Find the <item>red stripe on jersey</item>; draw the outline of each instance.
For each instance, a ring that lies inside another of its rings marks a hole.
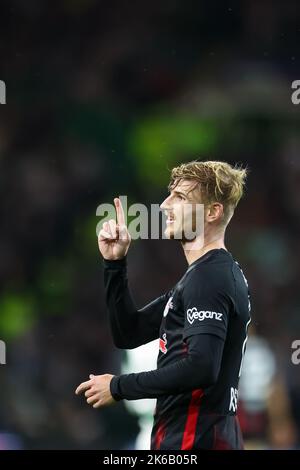
[[[182,443],[181,450],[188,450],[192,449],[195,440],[197,420],[199,415],[200,409],[201,400],[204,394],[203,389],[197,389],[192,392],[192,396],[190,404],[188,409],[188,413],[184,431]]]
[[[155,449],[158,450],[159,450],[162,442],[165,436],[166,432],[165,426],[163,422],[160,422],[160,423],[156,432],[155,437]]]

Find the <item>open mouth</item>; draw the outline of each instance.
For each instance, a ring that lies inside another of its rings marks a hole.
[[[174,223],[175,218],[174,217],[173,215],[169,214],[167,214],[166,224],[169,225],[173,223]]]

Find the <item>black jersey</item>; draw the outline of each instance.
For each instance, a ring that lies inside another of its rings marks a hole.
[[[214,449],[227,448],[238,449],[242,448],[242,439],[236,417],[238,393],[238,384],[247,336],[247,328],[250,321],[250,302],[247,282],[239,266],[234,260],[229,252],[223,249],[213,249],[191,264],[182,278],[171,290],[142,309],[137,311],[127,286],[126,259],[118,261],[105,261],[105,281],[112,333],[117,346],[123,348],[133,348],[159,337],[159,347],[157,370],[135,374],[127,374],[114,377],[111,383],[111,393],[116,400],[122,399],[157,398],[151,442],[151,449]]]

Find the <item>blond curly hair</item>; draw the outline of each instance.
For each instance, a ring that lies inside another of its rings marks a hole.
[[[236,165],[234,167],[228,163],[220,161],[192,161],[181,165],[172,169],[169,190],[173,190],[182,179],[197,181],[199,183],[199,187],[201,194],[201,201],[205,204],[210,204],[217,201],[223,205],[224,215],[224,220],[228,223],[238,203],[243,195],[248,169]]]

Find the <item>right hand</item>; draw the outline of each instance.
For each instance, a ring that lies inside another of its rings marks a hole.
[[[111,260],[116,260],[121,259],[125,257],[128,251],[131,241],[131,237],[129,233],[128,229],[125,223],[125,219],[124,212],[120,198],[115,198],[114,201],[117,217],[117,223],[114,219],[108,220],[110,221],[104,223],[98,237],[98,243],[100,252],[104,259]]]

